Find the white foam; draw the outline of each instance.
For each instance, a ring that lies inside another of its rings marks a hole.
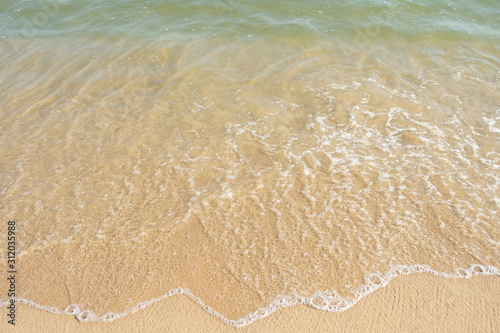
[[[265,307],[257,309],[236,320],[227,319],[220,313],[205,304],[201,300],[186,289],[176,288],[170,290],[160,297],[139,303],[135,306],[121,313],[108,313],[99,317],[89,310],[82,310],[75,304],[69,305],[62,311],[54,307],[41,305],[26,299],[16,299],[17,302],[31,306],[35,308],[56,314],[73,315],[78,321],[97,322],[109,322],[133,313],[167,297],[179,294],[183,294],[199,305],[207,312],[228,325],[238,327],[248,325],[260,318],[266,317],[281,308],[301,304],[320,310],[332,312],[338,312],[346,310],[353,306],[362,298],[374,291],[385,286],[393,279],[399,276],[417,273],[426,273],[445,278],[463,278],[468,279],[474,276],[500,276],[500,268],[475,264],[471,265],[467,268],[455,268],[449,272],[444,272],[433,270],[428,265],[395,265],[383,274],[378,272],[367,274],[364,279],[365,283],[352,291],[352,297],[342,297],[333,290],[318,291],[306,297],[302,296],[279,295]],[[4,301],[0,306],[7,306],[10,301]]]

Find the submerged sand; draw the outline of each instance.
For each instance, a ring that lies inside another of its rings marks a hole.
[[[273,302],[278,297],[306,297],[320,290],[325,293],[317,301],[326,308],[344,307],[345,301],[360,296],[367,274],[378,273],[371,281],[376,283],[394,266],[427,265],[435,271],[446,273],[473,265],[479,274],[488,266],[500,267],[498,218],[499,214],[500,114],[497,102],[499,83],[492,76],[495,65],[477,69],[464,67],[462,55],[456,56],[451,45],[435,46],[432,42],[384,50],[353,57],[340,52],[336,44],[283,40],[247,41],[231,44],[215,39],[167,46],[147,45],[140,49],[125,42],[93,59],[105,46],[101,42],[56,44],[56,40],[20,43],[27,55],[11,61],[7,71],[0,73],[0,80],[16,78],[23,72],[29,57],[36,59],[31,68],[34,80],[14,80],[5,95],[0,158],[2,166],[0,215],[17,222],[17,245],[20,274],[17,297],[63,311],[73,304],[102,318],[122,313],[178,287],[188,290],[227,319],[236,320]],[[153,59],[158,67],[148,75]],[[0,234],[6,234],[6,224],[1,223]]]

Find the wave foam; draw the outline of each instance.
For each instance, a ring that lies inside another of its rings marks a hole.
[[[16,299],[17,302],[31,306],[35,308],[56,314],[73,315],[78,321],[103,322],[109,322],[133,313],[167,297],[179,294],[183,294],[202,307],[205,311],[228,325],[238,327],[249,325],[256,320],[267,316],[281,308],[301,304],[320,310],[332,312],[338,312],[346,310],[353,306],[363,297],[378,289],[387,285],[393,278],[414,273],[427,273],[446,278],[463,278],[467,279],[477,275],[493,275],[500,276],[500,269],[496,267],[474,264],[466,268],[455,268],[450,273],[440,272],[432,269],[426,265],[399,265],[393,267],[383,274],[377,273],[367,274],[364,279],[365,283],[353,291],[353,297],[341,297],[334,291],[318,291],[306,297],[296,296],[279,296],[267,306],[256,310],[236,320],[227,319],[220,313],[205,304],[197,297],[184,288],[173,288],[160,297],[139,303],[130,309],[121,313],[108,313],[99,317],[89,310],[80,310],[78,306],[74,304],[70,305],[62,311],[54,307],[44,306],[26,299]],[[0,303],[0,306],[6,306],[10,301]]]

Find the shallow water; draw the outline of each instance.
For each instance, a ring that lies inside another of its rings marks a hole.
[[[82,320],[109,320],[167,294],[184,292],[210,308],[234,324],[244,324],[279,307],[300,301],[324,310],[342,310],[395,275],[423,270],[450,276],[499,273],[500,261],[500,74],[500,6],[494,1],[356,1],[352,2],[204,1],[59,1],[42,3],[6,1],[0,5],[0,168],[1,217],[17,221],[20,270],[17,297],[52,311],[76,314]]]

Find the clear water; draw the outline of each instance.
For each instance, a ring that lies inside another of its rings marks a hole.
[[[20,269],[19,299],[53,312],[74,314],[81,320],[110,320],[138,309],[155,300],[176,293],[186,293],[229,324],[243,325],[282,306],[301,302],[325,310],[343,310],[396,275],[425,270],[447,277],[500,273],[500,5],[495,1],[147,1],[59,1],[3,1],[0,5],[0,212],[5,220],[17,220]]]

